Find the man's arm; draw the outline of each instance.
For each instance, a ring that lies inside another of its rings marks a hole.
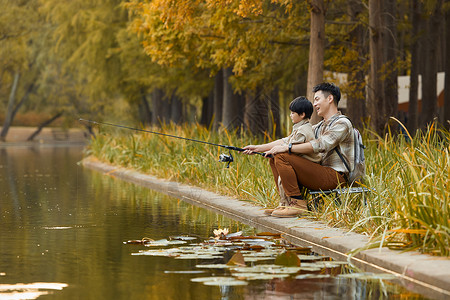
[[[313,148],[310,142],[306,142],[306,143],[297,144],[293,144],[291,149],[291,153],[309,154],[314,153],[314,152]],[[268,151],[267,150],[266,155],[270,155],[268,154],[274,155],[280,153],[288,152],[289,150],[288,145],[280,145],[274,147]]]

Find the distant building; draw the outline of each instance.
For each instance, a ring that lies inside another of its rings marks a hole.
[[[398,76],[398,109],[401,114],[408,112],[409,104],[409,98],[410,76]],[[440,114],[443,109],[444,103],[444,85],[445,73],[441,72],[437,74],[437,95],[438,107]],[[339,86],[345,85],[347,78],[347,74],[343,73],[339,73],[325,72],[325,78]],[[421,88],[422,80],[421,75],[419,75],[418,86],[418,108],[421,112],[422,98],[422,92]],[[344,110],[345,110],[347,106],[347,102],[346,95],[342,94],[341,100],[338,106]]]
[[[399,102],[398,109],[399,111],[408,112],[409,106],[409,98],[410,76],[398,76],[398,104]],[[441,72],[437,74],[437,95],[438,107],[441,111],[444,105],[444,87],[445,73]],[[423,76],[419,75],[418,84],[418,110],[421,111],[422,101],[422,90],[421,86],[422,82],[422,77]]]

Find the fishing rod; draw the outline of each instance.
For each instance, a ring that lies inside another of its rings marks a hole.
[[[220,154],[219,159],[220,162],[224,162],[228,163],[227,168],[229,167],[230,163],[234,161],[233,157],[230,150],[241,152],[245,151],[245,149],[233,146],[217,144],[215,143],[188,138],[178,136],[159,132],[141,129],[122,125],[105,122],[96,121],[79,118],[78,122],[84,122],[93,124],[98,125],[103,125],[121,128],[135,131],[149,133],[169,137],[190,141],[209,145],[221,147],[229,150],[229,155],[225,154]],[[266,153],[256,152],[252,152],[259,155],[266,157],[271,157],[271,155],[266,156]]]

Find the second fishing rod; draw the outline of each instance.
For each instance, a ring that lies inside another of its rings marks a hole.
[[[195,142],[209,145],[221,147],[229,150],[229,155],[225,154],[220,154],[219,161],[227,163],[227,168],[229,167],[230,163],[234,161],[233,157],[230,150],[241,152],[245,151],[245,149],[233,146],[218,144],[210,142],[189,138],[153,131],[136,128],[123,125],[97,121],[89,120],[80,118],[79,121],[96,125],[102,125],[115,127],[123,129],[131,130],[139,132],[143,132],[158,135],[174,138]],[[270,155],[266,156],[266,153],[257,152],[253,153],[266,157],[271,157]]]

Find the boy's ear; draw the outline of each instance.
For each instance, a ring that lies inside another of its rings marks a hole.
[[[303,118],[301,119],[305,119],[306,115],[306,113],[304,112],[300,114],[299,115]]]

